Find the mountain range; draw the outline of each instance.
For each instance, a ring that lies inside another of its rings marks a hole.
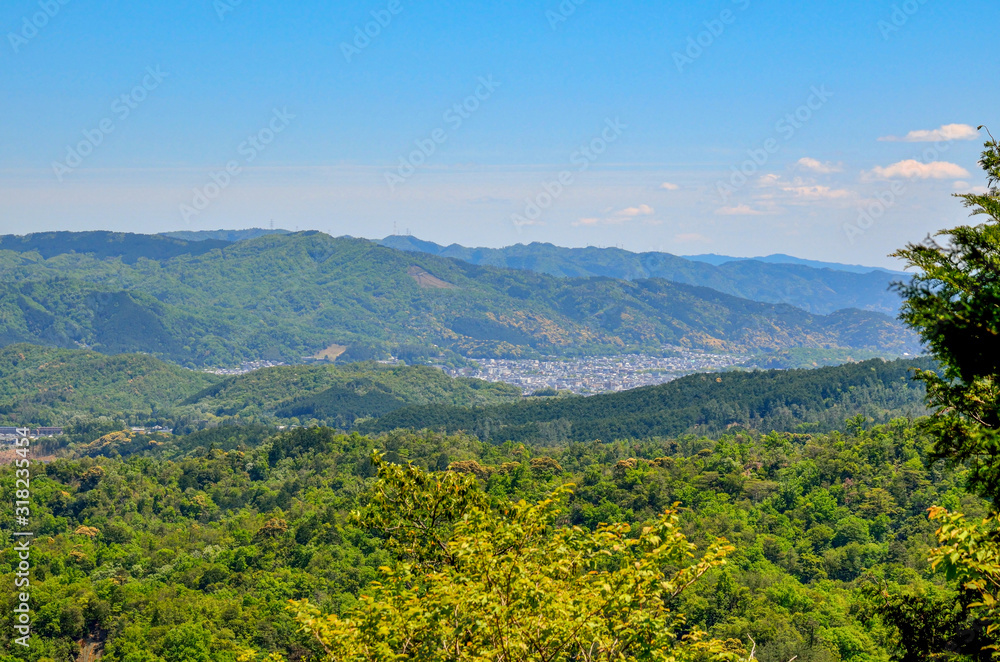
[[[847,309],[820,316],[789,305],[757,302],[705,287],[657,278],[559,277],[524,269],[474,265],[462,260],[389,248],[367,240],[331,237],[318,232],[272,233],[232,243],[219,239],[189,241],[169,236],[99,233],[53,233],[0,238],[0,345],[22,342],[63,347],[90,348],[108,354],[143,352],[189,367],[225,366],[258,359],[297,363],[308,357],[362,360],[396,355],[408,360],[462,361],[461,357],[524,357],[590,355],[640,351],[654,353],[669,345],[739,353],[774,352],[792,348],[859,349],[892,356],[919,352],[918,338],[893,319],[879,312]]]
[[[854,273],[865,274],[873,272],[883,272],[899,277],[907,277],[907,272],[890,270],[878,267],[813,260],[800,258],[785,254],[773,254],[765,256],[749,257],[737,257],[714,254],[682,255],[686,259],[699,262],[704,262],[718,266],[727,263],[739,261],[754,261],[772,264],[786,264],[806,266],[818,269],[829,269]]]
[[[455,244],[444,246],[409,236],[393,235],[380,240],[382,245],[401,250],[454,258],[479,265],[529,270],[565,278],[599,277],[632,280],[659,278],[678,283],[710,288],[729,295],[761,302],[789,304],[815,314],[825,315],[846,308],[856,308],[896,315],[901,299],[891,288],[893,283],[904,278],[904,274],[872,268],[808,261],[781,255],[750,259],[730,258],[722,256],[696,256],[688,258],[660,252],[635,253],[616,248],[564,248],[545,243],[520,244],[503,248],[469,248]]]

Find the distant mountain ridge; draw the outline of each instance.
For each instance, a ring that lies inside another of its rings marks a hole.
[[[820,269],[829,269],[864,274],[875,271],[888,273],[898,276],[908,276],[905,272],[877,267],[820,261],[800,258],[785,254],[773,254],[765,256],[749,257],[736,257],[714,254],[701,254],[697,255],[685,255],[680,257],[693,261],[704,262],[718,266],[731,262],[742,261],[756,261],[774,264],[795,264]]]
[[[478,265],[528,270],[564,278],[605,277],[629,280],[660,278],[678,283],[706,287],[737,297],[768,303],[786,303],[816,314],[827,314],[846,308],[855,308],[895,315],[901,303],[898,295],[889,288],[902,277],[898,274],[872,268],[862,273],[849,265],[823,266],[787,256],[771,256],[777,260],[784,258],[800,263],[770,262],[771,258],[740,260],[719,257],[719,264],[660,252],[635,253],[615,248],[565,248],[546,243],[519,244],[500,249],[464,247],[456,244],[445,246],[407,236],[394,235],[380,240],[382,245],[401,250],[453,258]]]
[[[191,242],[216,241],[231,243],[252,239],[273,234],[291,234],[289,230],[276,229],[250,228],[241,230],[227,230],[223,229],[212,231],[180,231],[166,232],[159,235]]]
[[[229,242],[214,239],[198,242],[191,242],[179,238],[162,235],[148,235],[104,231],[78,232],[59,231],[18,235],[0,235],[0,251],[11,251],[19,253],[37,253],[46,259],[70,253],[93,256],[100,259],[117,257],[127,264],[135,264],[141,257],[158,261],[185,255],[200,255],[226,246]]]
[[[886,356],[920,352],[918,338],[898,322],[882,314],[854,309],[819,316],[788,305],[760,303],[711,289],[659,279],[560,278],[528,270],[474,265],[460,260],[388,248],[371,241],[303,232],[269,235],[221,245],[156,236],[71,233],[58,236],[40,260],[36,251],[0,250],[0,342],[92,348],[104,353],[143,352],[190,367],[227,366],[260,359],[299,363],[306,357],[343,352],[340,360],[363,360],[393,355],[416,361],[458,361],[460,356],[520,358],[614,354],[624,352],[658,353],[665,344],[735,353],[778,352],[795,347],[868,350]],[[0,239],[0,246],[37,248],[42,242],[33,236]]]

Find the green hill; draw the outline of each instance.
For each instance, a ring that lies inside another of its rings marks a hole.
[[[435,403],[469,406],[492,405],[522,398],[519,388],[472,379],[452,379],[439,370],[427,367],[388,366],[370,362],[338,366],[326,365],[274,367],[228,378],[182,368],[147,355],[125,354],[110,356],[91,351],[58,349],[17,343],[0,350],[0,419],[11,425],[65,425],[73,421],[108,417],[138,423],[155,421],[172,425],[201,425],[235,421],[246,423],[317,422],[348,428],[356,419],[384,415],[402,407]]]
[[[137,417],[157,418],[170,406],[220,380],[215,376],[184,369],[149,356],[136,354],[109,356],[90,351],[66,350],[23,344],[17,344],[0,349],[0,418],[8,424],[39,425],[64,425],[76,418],[115,417],[130,415]]]
[[[389,236],[379,242],[383,245],[397,249],[459,259],[473,264],[522,269],[568,278],[605,277],[633,280],[648,278],[660,278],[679,283],[707,287],[735,296],[761,302],[790,304],[816,314],[827,314],[846,307],[896,314],[901,300],[889,287],[902,276],[881,270],[865,269],[848,265],[824,265],[782,256],[748,259],[726,258],[714,263],[660,252],[635,253],[615,248],[565,248],[546,243],[520,244],[499,249],[464,247],[456,244],[444,246],[407,236]]]
[[[379,433],[401,428],[466,431],[488,441],[551,442],[632,439],[673,436],[691,433],[715,435],[737,427],[765,432],[773,430],[823,432],[842,428],[846,419],[859,415],[883,424],[897,417],[915,418],[926,414],[923,386],[909,379],[912,365],[929,370],[934,364],[928,359],[887,362],[877,359],[853,364],[808,370],[739,372],[692,375],[667,384],[618,393],[593,396],[530,400],[516,404],[477,408],[467,408],[436,405],[405,408],[360,426],[365,433]]]
[[[98,245],[94,252],[45,253],[0,250],[0,343],[28,342],[66,347],[85,346],[104,353],[143,352],[190,367],[235,365],[243,361],[265,359],[296,363],[336,345],[347,347],[346,359],[382,358],[393,354],[409,359],[449,356],[521,357],[618,353],[624,351],[658,352],[665,343],[726,352],[779,351],[795,347],[866,350],[890,356],[918,352],[917,338],[891,317],[852,309],[821,317],[787,305],[758,303],[705,288],[654,279],[633,281],[604,278],[568,279],[524,271],[477,266],[455,260],[388,249],[372,242],[308,232],[264,236],[199,252],[190,247],[211,244],[210,240],[185,244],[185,253],[159,259],[139,235],[112,242],[105,235],[61,238],[62,247]],[[32,238],[18,238],[27,247],[39,243]],[[180,242],[159,236],[155,241]]]
[[[288,420],[315,421],[344,428],[352,426],[357,419],[382,416],[403,407],[436,403],[469,406],[481,406],[521,399],[521,390],[517,387],[471,379],[452,379],[438,369],[420,366],[388,366],[370,362],[336,366],[285,366],[263,369],[224,380],[189,397],[178,406],[178,415],[210,418],[238,418],[244,421]]]

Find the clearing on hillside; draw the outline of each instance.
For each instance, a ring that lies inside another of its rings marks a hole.
[[[341,355],[347,351],[348,347],[340,344],[331,344],[330,346],[318,352],[311,358],[316,359],[334,361]]]
[[[455,289],[456,286],[434,276],[422,268],[417,266],[411,266],[407,272],[418,284],[421,288],[436,289]]]

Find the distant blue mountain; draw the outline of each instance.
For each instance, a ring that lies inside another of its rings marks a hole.
[[[726,256],[715,254],[681,256],[689,260],[711,264],[717,266],[732,262],[748,260],[773,264],[792,264],[821,269],[829,269],[863,274],[878,271],[906,277],[906,272],[897,271],[876,267],[809,260],[784,254],[775,254],[750,258]]]
[[[448,257],[479,265],[521,269],[562,277],[599,277],[632,280],[659,278],[679,283],[706,287],[741,298],[767,303],[787,303],[815,314],[826,314],[846,308],[856,308],[896,315],[900,304],[899,296],[889,288],[904,275],[880,269],[809,261],[782,255],[751,259],[741,259],[718,256],[699,256],[687,258],[659,252],[635,253],[615,248],[565,248],[546,243],[519,244],[500,249],[464,247],[456,244],[445,246],[411,237],[394,235],[381,240],[382,245],[400,250]]]

